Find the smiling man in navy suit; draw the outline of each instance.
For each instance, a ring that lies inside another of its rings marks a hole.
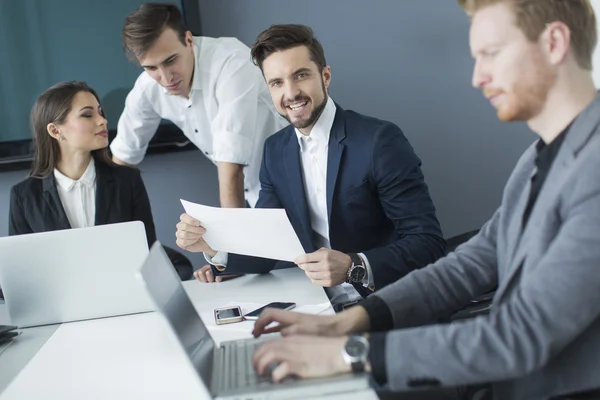
[[[329,97],[328,90],[331,80],[331,69],[326,63],[323,49],[310,28],[300,25],[274,25],[259,35],[252,49],[253,61],[261,68],[277,111],[292,124],[268,139],[265,145],[260,175],[261,189],[256,207],[271,208],[284,208],[307,254],[298,256],[295,262],[315,284],[325,287],[334,305],[348,304],[403,277],[411,271],[433,262],[443,255],[445,246],[440,227],[420,166],[421,162],[400,129],[395,124],[344,110]],[[221,274],[266,273],[275,267],[277,261],[220,252],[209,247],[201,238],[205,231],[200,222],[184,213],[177,227],[177,244],[184,249],[196,252],[203,251],[212,269],[200,272],[201,280],[210,281]]]

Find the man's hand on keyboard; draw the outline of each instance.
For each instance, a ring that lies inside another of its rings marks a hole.
[[[276,332],[280,332],[283,336],[295,334],[306,334],[324,336],[331,336],[343,334],[336,332],[336,323],[337,321],[335,316],[322,316],[312,315],[270,308],[262,312],[256,322],[252,333],[256,338],[264,334]],[[271,327],[266,327],[275,321],[278,325]]]
[[[264,334],[276,332],[280,332],[282,336],[287,336],[297,334],[302,334],[322,336],[340,336],[355,333],[368,332],[370,327],[369,317],[365,309],[362,306],[358,305],[332,316],[326,316],[312,315],[289,311],[274,309],[267,309],[261,314],[256,322],[252,333],[256,338]],[[272,323],[278,323],[272,327],[267,327]]]
[[[296,376],[300,378],[313,378],[330,376],[350,372],[352,368],[342,359],[342,350],[348,338],[347,336],[333,337],[321,337],[313,336],[293,335],[285,338],[268,341],[261,345],[255,353],[252,360],[253,366],[259,375],[263,375],[269,366],[278,363],[271,373],[272,380],[277,383],[290,376]]]

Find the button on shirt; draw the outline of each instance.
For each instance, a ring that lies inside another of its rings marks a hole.
[[[289,124],[276,112],[261,72],[251,61],[249,48],[235,38],[194,37],[194,52],[195,62],[193,79],[189,98],[177,95],[172,95],[145,72],[140,75],[125,102],[125,108],[119,120],[117,134],[111,145],[111,151],[119,159],[131,164],[138,164],[143,158],[149,143],[162,119],[167,119],[180,128],[189,140],[205,154],[213,163],[224,162],[244,165],[245,186],[245,197],[252,207],[257,202],[260,186],[258,177],[264,142],[268,136],[280,130]]]
[[[85,171],[79,180],[74,180],[66,176],[56,169],[54,171],[54,175],[57,186],[58,194],[68,220],[72,228],[81,228],[94,226],[95,220],[96,179],[95,163],[93,157]]]

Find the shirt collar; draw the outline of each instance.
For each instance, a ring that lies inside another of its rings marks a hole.
[[[201,89],[201,83],[200,70],[201,72],[200,62],[201,37],[194,37],[194,69],[193,73],[192,84],[189,96],[191,99],[192,91]],[[169,95],[174,96],[166,88],[161,85],[159,85],[163,93]]]
[[[79,182],[88,188],[92,188],[95,184],[96,177],[95,162],[93,157],[92,157],[82,177],[78,180],[74,180],[70,178],[63,174],[55,168],[54,171],[54,175],[57,185],[67,192],[72,190],[76,182]]]
[[[557,155],[565,138],[569,131],[572,124],[571,122],[551,143],[547,144],[541,139],[538,142],[536,146],[537,156],[535,162],[538,169],[549,169]]]
[[[332,99],[328,96],[326,105],[323,111],[313,127],[309,136],[306,136],[300,132],[296,127],[295,131],[301,150],[303,147],[303,141],[307,140],[311,138],[316,141],[328,145],[329,139],[335,116],[336,110],[336,106]]]

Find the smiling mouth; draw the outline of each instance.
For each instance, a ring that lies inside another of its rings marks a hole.
[[[301,102],[297,102],[286,105],[286,108],[293,111],[297,111],[301,109],[308,104],[308,101],[303,101]]]

